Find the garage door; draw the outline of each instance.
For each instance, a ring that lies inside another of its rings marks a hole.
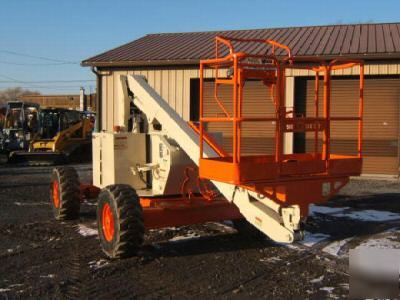
[[[242,127],[241,150],[243,155],[273,154],[275,150],[274,134],[275,126],[275,122],[243,122]],[[274,107],[270,91],[261,81],[246,81],[243,93],[243,116],[248,117],[274,117]],[[208,132],[222,139],[223,146],[226,151],[232,153],[232,138],[233,134],[232,122],[228,123],[209,123],[206,128]],[[204,116],[209,117],[223,117],[224,113],[219,107],[214,99],[214,81],[207,81],[204,85]],[[231,85],[221,85],[218,90],[218,98],[224,105],[229,114],[233,117],[233,89]]]
[[[366,78],[365,83],[364,130],[364,153],[363,174],[387,174],[394,175],[398,174],[399,165],[398,162],[398,130],[400,90],[400,79],[387,78],[375,79]],[[358,107],[358,87],[359,83],[358,79],[335,79],[332,81],[331,108],[331,116],[356,116]],[[331,153],[346,154],[355,154],[357,151],[357,122],[351,121],[338,121],[331,124]],[[314,80],[298,79],[296,82],[296,104],[305,103],[305,106],[299,105],[299,109],[308,116],[314,116]],[[314,144],[312,139],[312,135],[307,134],[305,138],[305,144],[303,146],[307,152],[311,152]],[[319,98],[322,102],[322,85],[320,88]],[[299,145],[299,139],[296,140],[295,150]],[[320,107],[320,116],[322,116],[322,107]],[[321,140],[318,145],[321,150]]]

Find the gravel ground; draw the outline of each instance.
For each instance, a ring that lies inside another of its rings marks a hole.
[[[169,228],[147,232],[145,245],[137,257],[113,261],[107,260],[100,249],[95,218],[95,202],[84,202],[80,221],[61,223],[53,220],[48,191],[51,167],[17,168],[0,167],[0,296],[5,299],[24,298],[87,298],[104,299],[129,298],[152,299],[156,298],[249,299],[267,298],[294,299],[348,298],[348,250],[363,244],[400,248],[400,183],[396,180],[356,179],[338,196],[324,206],[313,206],[307,222],[305,241],[289,245],[279,245],[266,239],[256,240],[239,234],[227,223],[214,223],[178,228]],[[82,180],[89,180],[91,175],[90,165],[76,165]]]

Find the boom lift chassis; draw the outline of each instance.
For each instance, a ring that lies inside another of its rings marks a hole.
[[[124,257],[134,254],[142,244],[145,229],[187,225],[204,222],[243,218],[275,241],[289,243],[302,238],[301,223],[307,217],[309,204],[325,201],[339,191],[348,182],[349,177],[361,174],[362,160],[363,96],[364,80],[362,61],[327,61],[311,60],[303,61],[292,56],[289,48],[272,40],[242,39],[216,36],[215,59],[200,60],[200,123],[186,122],[149,86],[144,77],[135,75],[121,77],[123,95],[119,101],[119,107],[123,108],[113,132],[93,133],[93,185],[80,184],[76,171],[69,167],[54,169],[51,187],[51,198],[56,219],[77,219],[79,212],[79,200],[98,197],[97,217],[100,239],[103,251],[111,258]],[[358,115],[350,117],[331,116],[331,72],[346,68],[359,68],[360,84]],[[285,106],[286,73],[291,69],[305,69],[315,73],[315,90],[314,113],[312,117],[297,114],[295,108]],[[251,122],[269,122],[275,124],[275,154],[245,155],[242,150],[242,125]],[[260,80],[272,92],[275,111],[271,115],[259,117],[246,116],[244,108],[247,104],[243,91],[248,80]],[[358,145],[356,155],[339,155],[331,152],[331,122],[352,121],[358,124]],[[314,148],[312,153],[284,154],[284,134],[297,132],[314,134]],[[204,112],[204,74],[206,69],[212,69],[215,82],[214,103],[223,116],[206,116]],[[232,151],[225,150],[207,130],[207,123],[229,123],[232,127]],[[222,85],[231,86],[233,95],[231,112],[219,98],[218,91]],[[133,103],[136,112],[132,119],[133,128],[128,128],[129,103]],[[321,76],[323,83],[323,102],[318,98]],[[322,134],[322,151],[319,146],[319,134]],[[323,116],[319,114],[321,104],[323,109]]]

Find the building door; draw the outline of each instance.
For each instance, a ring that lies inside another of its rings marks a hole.
[[[363,174],[380,174],[397,175],[399,172],[398,149],[399,123],[400,79],[396,78],[367,78],[365,82],[364,128],[364,149]],[[334,78],[332,82],[331,103],[331,116],[356,116],[358,108],[358,90],[359,80],[351,77]],[[341,154],[355,154],[357,150],[357,122],[351,121],[338,121],[331,124],[331,152]],[[296,104],[300,112],[308,116],[314,116],[314,80],[306,78],[297,78],[295,85]],[[301,136],[297,135],[295,139],[295,152],[311,152],[314,143],[310,134]],[[319,98],[322,104],[322,85],[321,83]],[[322,116],[322,105],[320,105],[319,115]],[[319,141],[319,148],[323,144]]]
[[[275,122],[243,122],[241,129],[241,151],[242,155],[263,155],[275,153]],[[245,117],[275,117],[275,111],[270,89],[260,81],[246,81],[243,92],[243,102],[242,115]],[[227,123],[209,123],[205,129],[223,144],[223,148],[228,152],[232,152],[232,141],[233,131],[232,122]],[[214,89],[214,81],[210,80],[205,82],[204,87],[204,116],[209,117],[223,117],[225,112],[218,106],[215,100]],[[233,87],[230,85],[220,85],[218,92],[218,98],[224,106],[229,114],[233,117]]]

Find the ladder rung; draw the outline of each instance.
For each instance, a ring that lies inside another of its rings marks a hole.
[[[217,79],[216,78],[215,83],[220,84],[229,84],[233,85],[234,84],[233,79]]]

